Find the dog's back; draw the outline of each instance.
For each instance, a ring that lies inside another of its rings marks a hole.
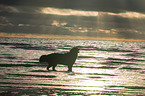
[[[59,53],[51,53],[53,54],[43,55],[41,56],[39,60],[40,64],[42,62],[47,62],[48,63],[52,61],[54,61],[54,59],[57,60],[57,58],[59,55]]]

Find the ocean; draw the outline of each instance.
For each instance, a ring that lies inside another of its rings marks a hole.
[[[0,41],[0,95],[3,96],[48,96],[46,95],[53,96],[57,96],[55,95],[61,96],[78,95],[82,96],[99,95],[110,95],[119,96],[123,95],[132,96],[141,96],[145,95],[145,42],[125,41],[106,41],[84,40],[80,40],[58,39],[51,39],[13,38],[2,38],[1,36]],[[67,66],[63,65],[58,65],[56,68],[57,71],[46,71],[46,64],[39,64],[39,59],[41,55],[45,55],[53,53],[64,53],[69,51],[73,46],[78,46],[80,50],[78,57],[73,67],[73,72],[67,72]]]

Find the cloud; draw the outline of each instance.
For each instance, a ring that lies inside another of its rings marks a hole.
[[[14,12],[18,13],[20,11],[18,9],[12,6],[8,6],[0,4],[0,12]]]
[[[41,8],[37,7],[32,7],[34,6],[30,7],[32,6],[14,6],[4,5],[0,4],[0,13],[4,12],[9,13],[21,13],[34,14],[40,14],[41,10]]]
[[[76,1],[76,0],[67,3],[68,1],[65,2],[65,0],[54,0],[52,3],[51,0],[46,0],[40,1],[42,0],[36,0],[34,3],[33,0],[15,0],[15,2],[13,1],[14,2],[7,0],[2,0],[2,2],[0,5],[0,12],[20,13],[38,14],[40,13],[45,14],[59,15],[66,16],[95,16],[93,17],[100,15],[110,15],[119,16],[127,18],[145,18],[145,13],[141,11],[144,9],[145,11],[145,7],[143,5],[145,2],[145,1],[139,0],[129,0],[127,1],[121,0],[116,1],[112,0],[93,0],[87,1],[85,0],[84,2],[81,0]],[[47,4],[49,5],[53,7],[46,7],[45,4]],[[80,7],[83,6],[84,8]],[[108,2],[107,4],[105,3]],[[126,9],[123,8],[125,7]],[[86,11],[89,10],[91,11]],[[117,11],[118,9],[118,13]],[[129,4],[130,3],[132,4]]]
[[[31,6],[33,7],[27,6],[12,6],[4,5],[0,4],[0,12],[18,13],[22,13],[37,14],[49,14],[54,15],[69,16],[89,16],[87,17],[91,16],[94,17],[102,15],[103,16],[108,16],[106,15],[114,16],[118,16],[126,18],[145,18],[145,14],[143,13],[130,11],[126,11],[118,13],[107,12],[97,11],[87,11],[83,10],[67,9],[58,8],[50,7],[37,7]]]
[[[145,21],[145,13],[138,11],[131,11],[130,8],[132,7],[127,7],[126,10],[125,10],[120,9],[128,5],[128,1],[132,2],[129,0],[113,0],[115,1],[111,3],[111,0],[102,1],[98,0],[91,0],[83,2],[80,0],[77,1],[75,0],[68,3],[63,1],[66,1],[64,0],[60,0],[56,3],[57,0],[36,0],[36,2],[31,2],[34,0],[13,0],[18,2],[13,2],[10,0],[4,0],[5,4],[1,4],[0,7],[0,24],[4,26],[0,29],[1,32],[6,32],[11,33],[11,31],[19,33],[32,33],[47,34],[68,35],[98,37],[113,36],[117,36],[123,38],[144,38],[145,34],[144,33],[145,29],[143,25]],[[114,5],[119,1],[121,5]],[[14,24],[11,27],[10,24]],[[112,4],[108,4],[109,2]],[[132,29],[131,31],[128,29]],[[106,4],[102,3],[105,2]],[[136,5],[135,8],[137,8]],[[4,25],[9,25],[7,26]]]
[[[0,30],[2,26],[9,26],[7,25],[13,26],[13,24],[9,22],[11,21],[7,20],[9,19],[3,16],[0,16],[0,27],[1,25]]]
[[[50,7],[45,7],[47,8],[42,8],[41,11],[41,13],[48,14],[61,15],[68,16],[72,16],[70,15],[75,16],[98,16],[98,12],[96,11],[83,11],[79,10],[67,9],[54,8]]]
[[[108,13],[108,15],[121,16],[121,17],[130,18],[145,18],[145,14],[137,12],[125,11],[127,12],[117,13]]]
[[[40,13],[45,14],[61,15],[64,16],[89,16],[87,17],[91,16],[94,17],[102,15],[103,16],[108,16],[106,15],[114,16],[118,16],[126,18],[145,18],[145,14],[137,12],[127,11],[119,13],[106,12],[96,11],[88,11],[80,10],[66,9],[55,8],[49,7],[44,7],[43,9],[42,7]]]

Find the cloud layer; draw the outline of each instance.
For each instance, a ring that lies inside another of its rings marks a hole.
[[[145,5],[145,0],[70,0],[72,1],[68,0],[1,0],[1,4],[3,4],[13,6],[28,6],[26,7],[30,6],[33,7],[31,6],[40,7],[51,7],[67,9],[77,9],[84,10],[95,11],[116,12],[120,12],[125,10],[127,11],[131,11],[140,12],[144,13],[145,8],[144,3]]]
[[[123,38],[140,39],[144,39],[145,37],[145,29],[143,26],[145,22],[145,14],[141,11],[142,5],[141,6],[140,11],[135,11],[140,9],[135,9],[138,5],[139,3],[143,2],[142,0],[138,2],[135,0],[116,0],[118,1],[110,0],[105,1],[103,0],[91,0],[88,2],[82,2],[82,0],[75,0],[71,2],[71,3],[64,0],[61,0],[61,2],[57,0],[36,0],[35,2],[32,0],[13,0],[17,2],[13,2],[8,0],[2,0],[2,2],[0,6],[0,32],[15,33],[22,33],[49,34],[62,35],[83,36],[87,36],[99,38],[100,37],[112,37]],[[131,6],[135,4],[136,1],[137,5],[135,7],[134,5],[134,11],[128,9],[132,8]],[[123,6],[127,6],[125,10],[122,10]],[[134,3],[129,6],[128,7],[129,2]],[[119,5],[114,5],[116,4],[121,4]]]

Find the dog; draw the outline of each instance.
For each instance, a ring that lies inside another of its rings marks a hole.
[[[68,52],[63,54],[59,53],[54,53],[46,55],[42,55],[39,59],[39,61],[40,63],[45,62],[48,64],[47,69],[49,72],[49,68],[52,67],[53,67],[53,71],[56,71],[55,68],[57,65],[58,64],[67,65],[68,67],[68,71],[71,72],[72,70],[73,65],[75,62],[78,56],[79,51],[78,47],[74,47]]]

